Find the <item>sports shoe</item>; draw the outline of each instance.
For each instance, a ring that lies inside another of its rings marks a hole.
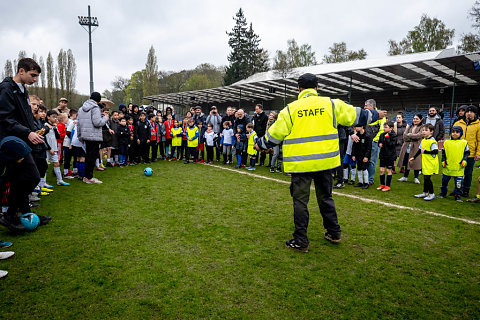
[[[276,168],[276,172],[278,173],[281,173],[282,171],[282,169],[280,168]]]
[[[105,169],[100,166],[95,169],[98,171],[104,171]]]
[[[18,216],[10,217],[3,215],[0,219],[0,224],[6,227],[12,232],[22,232],[26,231],[25,227],[20,223],[20,220]]]
[[[448,196],[446,194],[442,194],[442,193],[438,195],[437,198],[443,199],[441,198],[445,198]]]
[[[234,167],[235,169],[239,169],[241,167],[239,165],[235,165]]]
[[[426,197],[424,197],[424,200],[429,201],[430,201],[436,198],[435,195],[436,194],[431,193],[433,194],[430,194]]]
[[[12,242],[8,242],[0,241],[0,247],[5,248],[11,247],[13,244]]]
[[[8,274],[8,272],[3,270],[0,270],[0,278],[3,278],[7,276]]]
[[[14,252],[12,251],[7,251],[3,252],[0,252],[0,260],[3,260],[11,258],[14,254]]]
[[[64,179],[73,179],[76,177],[73,175],[66,175],[65,174]]]
[[[200,163],[204,163],[205,161],[203,159],[198,162]]]
[[[377,190],[382,190],[387,186],[383,185],[380,185],[380,186],[375,189]]]
[[[470,195],[469,196],[469,191],[464,191],[466,190],[463,191],[461,196],[464,197],[468,198]]]
[[[340,233],[334,233],[326,232],[325,235],[325,239],[331,242],[332,243],[339,243],[341,241],[340,237],[341,239]]]
[[[55,191],[50,187],[51,188],[43,187],[41,189],[42,192],[47,192],[49,193]]]
[[[405,177],[402,177],[397,180],[399,182],[406,182],[409,180]]]
[[[459,196],[455,196],[455,201],[458,202],[463,202],[462,198]]]
[[[46,184],[41,188],[53,189],[53,186],[48,184]],[[48,192],[54,191],[52,190]]]
[[[63,181],[63,180],[61,181],[57,181],[57,185],[60,186],[70,186],[70,184]]]
[[[392,189],[388,186],[385,186],[382,190],[383,192],[387,192],[391,190]]]
[[[240,167],[242,168],[244,168],[247,167],[243,164],[242,163]]]
[[[423,193],[415,195],[413,196],[416,198],[424,198],[428,196],[428,193],[423,192]]]
[[[248,167],[247,170],[252,171],[256,170],[255,169],[255,167]]]
[[[468,199],[467,202],[476,203],[480,203],[480,198],[478,197],[474,197],[476,198]]]
[[[414,183],[416,184],[420,184],[420,182],[418,178],[414,178]]]
[[[272,167],[271,169],[270,167],[270,171],[269,169],[270,173],[275,173],[275,169]]]
[[[370,185],[370,183],[364,183],[362,187],[362,189],[368,189]]]
[[[355,183],[355,181],[351,180],[348,182],[348,185],[354,185]]]
[[[100,166],[103,170],[104,169],[106,168],[104,164],[102,163],[104,162],[100,163],[100,164],[99,168]]]
[[[45,192],[41,192],[40,195],[43,196],[47,196],[51,193]]]
[[[29,197],[29,202],[36,202],[40,201],[40,198],[35,194],[30,194]]]
[[[103,182],[98,179],[94,177],[90,180],[94,182],[92,183],[98,184],[102,184]]]
[[[308,245],[305,246],[305,245],[299,243],[294,239],[286,241],[286,246],[291,249],[301,252],[308,252]]]
[[[338,189],[343,189],[344,187],[344,183],[338,182],[339,183],[335,184],[333,188]]]
[[[42,226],[48,224],[52,219],[52,217],[50,216],[46,216],[38,215],[40,221],[39,226]]]
[[[358,183],[353,186],[355,187],[363,187],[363,183]]]
[[[113,167],[113,164],[111,162],[107,162],[106,167]]]

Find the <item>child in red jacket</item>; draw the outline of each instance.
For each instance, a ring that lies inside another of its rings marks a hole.
[[[59,152],[59,161],[61,161],[63,157],[63,141],[66,135],[66,126],[68,122],[68,115],[65,113],[59,113],[58,116],[58,120],[57,129],[59,134],[59,138],[57,138],[57,149]]]

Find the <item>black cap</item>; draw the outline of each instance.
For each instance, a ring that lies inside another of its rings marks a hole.
[[[476,113],[474,114],[477,114],[477,109],[474,105],[470,105],[466,108],[466,112],[470,112],[469,111]]]
[[[90,98],[91,99],[97,102],[97,103],[101,101],[101,97],[100,93],[96,92],[92,92]]]
[[[318,79],[316,76],[316,75],[309,73],[305,73],[298,78],[298,86],[303,89],[312,88],[316,88],[318,84]]]

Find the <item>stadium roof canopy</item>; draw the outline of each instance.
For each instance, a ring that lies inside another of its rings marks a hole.
[[[298,76],[304,73],[315,73],[319,79],[319,94],[335,97],[343,97],[353,94],[378,93],[386,91],[396,91],[431,88],[441,88],[452,87],[455,80],[457,86],[471,86],[480,84],[480,52],[457,55],[454,48],[444,50],[385,57],[381,58],[352,61],[340,63],[326,64],[296,68],[289,71],[285,77],[275,71],[262,72],[228,86],[201,90],[153,95],[145,98],[153,101],[175,105],[189,105],[207,103],[222,103],[242,100],[247,101],[271,100],[277,98],[294,97],[298,96],[297,82]]]

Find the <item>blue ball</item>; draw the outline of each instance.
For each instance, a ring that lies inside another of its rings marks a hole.
[[[40,222],[40,220],[38,216],[36,214],[32,213],[24,213],[20,218],[21,223],[25,228],[26,230],[31,231],[35,230],[38,226]]]
[[[151,176],[153,174],[153,170],[149,167],[148,167],[144,169],[144,172],[145,176]]]

